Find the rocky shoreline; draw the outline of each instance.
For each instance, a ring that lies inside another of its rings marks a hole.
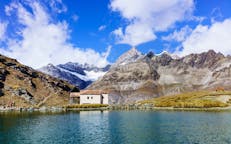
[[[167,107],[156,107],[151,104],[138,105],[134,104],[129,104],[131,105],[118,105],[110,106],[110,110],[161,110],[178,111],[231,111],[231,106],[225,107],[219,107],[203,108],[183,108]]]
[[[60,112],[65,110],[61,107],[42,107],[38,108],[30,107],[24,108],[26,107],[0,107],[0,112],[12,112],[16,111],[21,112],[38,112],[36,111],[43,112],[47,112],[51,111],[51,112],[53,111],[55,112],[58,111],[56,112],[60,111]]]
[[[3,112],[59,112],[74,111],[87,111],[102,110],[107,110],[111,109],[109,107],[93,108],[70,108],[58,107],[52,106],[54,107],[44,107],[46,106],[38,108],[30,107],[26,108],[16,107],[5,107],[7,108],[0,107],[0,113]]]
[[[111,105],[107,107],[93,108],[69,108],[53,106],[51,107],[43,107],[37,108],[29,107],[27,108],[11,107],[6,108],[0,107],[0,113],[3,112],[59,112],[76,111],[92,111],[115,110],[157,110],[176,111],[231,111],[231,107],[222,107],[204,108],[183,108],[165,107],[155,107],[151,105],[141,105],[143,106],[137,105],[132,104],[130,105]]]

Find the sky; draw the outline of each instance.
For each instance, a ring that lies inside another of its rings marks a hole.
[[[108,64],[114,63],[119,56],[133,47],[135,47],[144,54],[152,50],[155,54],[165,51],[182,56],[192,53],[200,53],[212,49],[225,55],[231,54],[231,0],[70,0],[0,0],[0,53],[16,59],[20,62],[34,68],[39,68],[50,63],[55,65],[70,62],[77,62],[81,64],[88,64],[100,67],[103,67]]]

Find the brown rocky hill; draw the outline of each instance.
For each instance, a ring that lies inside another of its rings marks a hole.
[[[102,89],[111,91],[109,98],[110,98],[111,103],[129,103],[161,96],[168,95],[176,94],[180,93],[201,90],[213,90],[219,87],[229,90],[231,89],[231,56],[224,56],[223,54],[214,52],[213,50],[199,54],[191,54],[181,58],[174,58],[169,54],[165,52],[160,55],[155,55],[151,52],[145,55],[144,55],[139,52],[133,47],[131,50],[121,56],[119,59],[104,76],[94,83],[87,88],[90,89]]]
[[[54,78],[50,76],[37,71],[31,68],[21,64],[14,59],[9,58],[2,55],[0,55],[0,106],[7,106],[15,102],[15,106],[23,107],[34,106],[40,107],[43,106],[60,106],[68,103],[69,92],[73,87],[73,86],[64,81]]]

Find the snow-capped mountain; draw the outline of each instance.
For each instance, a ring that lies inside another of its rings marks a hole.
[[[172,53],[170,53],[167,51],[162,51],[161,53],[157,54],[155,54],[155,56],[159,56],[166,55],[170,56],[172,59],[180,59],[181,57],[176,54]]]
[[[83,89],[87,87],[88,85],[97,80],[101,77],[109,70],[110,66],[111,65],[108,65],[102,68],[100,68],[86,64],[83,65],[81,64],[69,62],[65,64],[60,64],[56,66],[55,66],[52,64],[48,64],[48,65],[41,68],[38,70],[40,71],[50,75],[67,81],[77,86],[81,89]]]

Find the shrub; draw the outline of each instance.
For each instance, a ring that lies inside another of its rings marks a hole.
[[[141,104],[148,104],[146,103],[152,104],[156,107],[165,107],[184,108],[202,108],[221,107],[225,107],[229,105],[226,103],[224,103],[215,99],[215,97],[223,95],[231,95],[231,92],[229,91],[218,91],[220,92],[213,91],[198,91],[196,92],[191,92],[185,93],[169,96],[165,96],[139,102]],[[213,97],[209,99],[207,97]],[[230,102],[231,104],[231,99]]]
[[[193,100],[191,101],[180,101],[176,102],[170,101],[160,101],[155,103],[155,106],[158,107],[166,107],[183,108],[203,108],[220,107],[225,107],[229,105],[218,101],[204,100]]]

